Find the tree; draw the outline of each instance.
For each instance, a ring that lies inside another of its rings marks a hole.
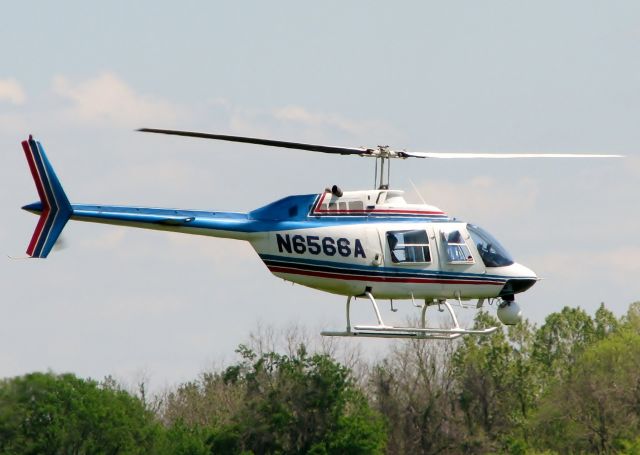
[[[465,338],[452,359],[457,381],[459,405],[465,416],[466,434],[461,450],[482,452],[513,449],[527,446],[527,419],[534,408],[541,391],[540,371],[532,361],[534,329],[529,322],[525,321],[509,328],[506,335],[504,329],[487,336]],[[482,328],[500,325],[496,319],[482,311],[476,316],[475,327]]]
[[[640,431],[640,334],[635,330],[623,329],[598,342],[584,351],[568,374],[556,380],[543,400],[538,413],[533,421],[537,436],[537,445],[542,448],[549,448],[562,452],[587,452],[610,453],[623,449],[630,451],[637,442],[637,436]]]
[[[595,338],[600,341],[616,331],[620,325],[619,322],[611,311],[605,308],[604,302],[602,302],[595,314],[594,320],[595,330]]]
[[[513,449],[517,446],[527,447],[529,438],[528,421],[532,413],[537,406],[538,401],[543,391],[543,380],[540,365],[533,358],[534,340],[536,329],[529,321],[525,320],[518,324],[508,327],[507,338],[512,348],[507,376],[507,382],[511,393],[509,398],[513,405],[510,410],[509,421],[511,428],[504,439]]]
[[[135,454],[151,452],[161,432],[160,426],[139,400],[126,392],[109,384],[103,385],[91,380],[80,379],[71,374],[56,375],[52,373],[34,373],[0,381],[0,453],[16,454],[103,453]]]
[[[577,357],[583,350],[597,339],[594,321],[584,310],[577,308],[564,307],[559,313],[553,313],[546,318],[544,323],[536,333],[533,351],[533,356],[550,379],[566,373],[570,370]]]
[[[231,423],[233,416],[238,414],[244,405],[244,389],[241,384],[226,381],[222,374],[218,372],[208,372],[200,375],[198,379],[184,383],[179,386],[164,397],[164,405],[161,410],[160,416],[162,421],[167,425],[180,424],[190,427],[213,427]]]
[[[458,394],[459,404],[464,414],[467,433],[464,450],[470,452],[496,450],[499,435],[508,432],[512,390],[509,370],[512,349],[503,331],[498,331],[485,337],[466,337],[453,357],[453,364],[458,384]],[[485,312],[481,312],[476,316],[474,328],[482,328],[500,325],[496,319]]]
[[[259,453],[271,452],[294,453],[381,453],[384,447],[385,435],[382,419],[369,406],[363,394],[354,386],[349,370],[336,362],[328,356],[319,354],[309,355],[302,344],[293,357],[270,352],[258,357],[251,350],[241,347],[239,351],[243,359],[242,363],[228,369],[225,373],[225,381],[243,384],[246,390],[245,399],[246,405],[232,429],[240,435],[242,449]]]
[[[259,354],[244,346],[239,346],[240,361],[222,372],[203,375],[199,381],[187,383],[168,396],[162,419],[174,429],[176,441],[181,438],[192,447],[199,449],[198,441],[202,442],[214,453],[239,453],[243,452],[300,454],[305,453],[383,453],[386,435],[382,417],[371,408],[365,396],[355,383],[350,370],[326,355],[308,353],[303,344],[291,355],[283,355],[272,351]],[[194,429],[195,433],[185,433],[185,427]]]
[[[630,305],[626,314],[621,321],[623,325],[637,331],[640,331],[640,301],[636,301]]]
[[[369,383],[373,406],[386,418],[389,438],[388,445],[388,453],[412,453],[433,454],[456,450],[460,440],[459,422],[460,415],[456,402],[456,393],[451,361],[454,345],[447,341],[439,341],[409,340],[392,349],[389,355],[371,370]]]

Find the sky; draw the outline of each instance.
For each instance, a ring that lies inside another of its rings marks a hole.
[[[137,133],[139,127],[183,129],[344,146],[389,145],[414,151],[601,153],[626,155],[618,160],[394,161],[391,182],[411,202],[420,202],[412,181],[425,199],[457,218],[479,224],[499,238],[516,259],[545,279],[517,298],[527,318],[538,324],[564,306],[580,306],[592,314],[602,302],[618,316],[640,297],[640,212],[637,201],[640,188],[640,4],[636,1],[521,1],[239,2],[11,2],[4,6],[0,30],[0,182],[0,245],[6,259],[0,259],[0,378],[43,369],[99,378],[109,374],[128,382],[143,374],[157,386],[193,379],[201,370],[235,360],[233,350],[260,327],[301,327],[307,334],[343,327],[343,298],[287,283],[270,275],[250,246],[244,242],[74,222],[67,225],[62,246],[45,260],[9,260],[5,255],[22,256],[38,219],[19,208],[38,199],[20,144],[30,133],[42,142],[71,202],[249,211],[286,195],[316,193],[335,183],[345,190],[370,189],[373,184],[373,160]],[[383,354],[391,342],[377,340],[339,340],[345,346]],[[355,317],[371,322],[368,305],[359,299]],[[396,319],[410,316],[410,303],[404,302]]]

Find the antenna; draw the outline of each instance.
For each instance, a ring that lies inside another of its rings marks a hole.
[[[418,196],[422,202],[422,203],[426,205],[427,204],[424,198],[423,197],[415,184],[412,179],[409,179],[410,184],[411,184]]]

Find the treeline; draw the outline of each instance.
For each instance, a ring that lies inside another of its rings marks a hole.
[[[382,360],[369,361],[357,351],[346,351],[337,356],[334,343],[311,350],[301,336],[288,337],[288,348],[280,349],[262,339],[238,348],[239,361],[226,368],[206,373],[158,396],[148,397],[142,384],[137,394],[126,391],[110,377],[100,382],[78,378],[70,374],[36,373],[0,381],[0,454],[82,453],[261,454],[334,454],[418,453],[431,454],[476,453],[617,453],[640,454],[640,302],[635,302],[624,316],[618,319],[602,305],[592,317],[579,308],[565,308],[548,316],[542,326],[536,327],[526,322],[485,337],[470,337],[457,341],[397,341]],[[498,324],[488,313],[479,313],[474,323],[478,328]]]

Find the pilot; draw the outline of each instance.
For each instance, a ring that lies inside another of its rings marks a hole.
[[[387,237],[391,255],[392,261],[396,263],[399,262],[403,262],[403,260],[398,258],[396,254],[396,250],[395,249],[399,241],[395,234],[389,233],[388,232]],[[398,249],[397,252],[400,253],[404,253],[404,249]]]

